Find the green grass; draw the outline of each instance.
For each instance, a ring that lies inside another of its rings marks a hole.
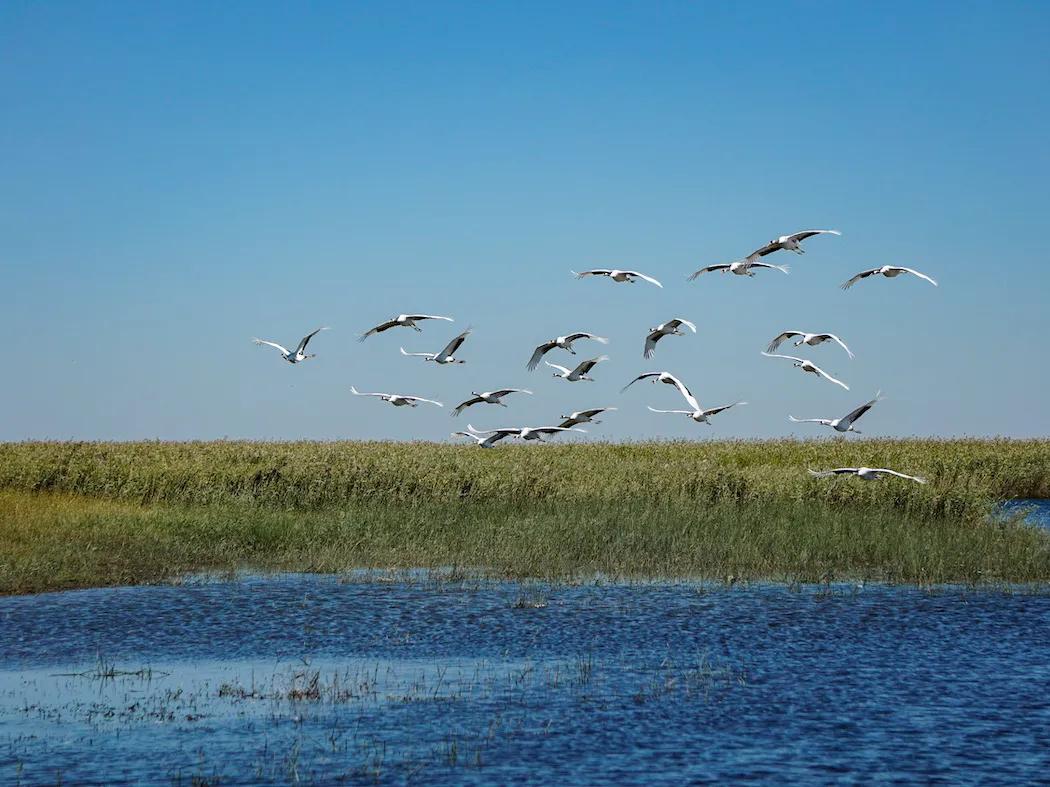
[[[792,441],[511,446],[490,451],[436,444],[342,443],[31,443],[0,444],[0,594],[157,581],[200,570],[254,569],[335,572],[354,568],[461,567],[499,577],[569,579],[600,572],[621,577],[759,578],[792,581],[858,578],[899,582],[1044,582],[1050,580],[1050,535],[1035,528],[990,520],[991,507],[1002,498],[1050,496],[1050,441],[833,441]],[[869,484],[853,478],[811,479],[804,470],[843,464],[888,466],[929,477],[928,486],[892,480]]]

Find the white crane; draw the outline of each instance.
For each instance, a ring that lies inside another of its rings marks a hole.
[[[350,389],[353,395],[358,396],[376,397],[397,407],[407,406],[412,407],[416,407],[419,402],[431,403],[440,407],[444,407],[442,403],[435,400],[409,395],[381,393],[375,392],[370,393],[357,391],[355,387],[351,385]]]
[[[587,332],[576,332],[563,336],[559,336],[541,344],[536,347],[526,366],[530,371],[535,369],[544,355],[551,350],[557,348],[565,349],[575,356],[576,353],[572,346],[575,341],[582,339],[591,339],[603,344],[607,344],[609,339]]]
[[[838,230],[821,230],[806,230],[787,235],[780,236],[767,244],[751,253],[746,259],[752,263],[765,256],[781,249],[794,252],[801,255],[806,252],[801,245],[802,240],[821,234],[842,235]]]
[[[594,418],[607,411],[615,411],[617,407],[603,407],[573,412],[569,415],[562,415],[563,422],[559,425],[564,428],[569,428],[584,423],[593,423],[598,424],[602,423]]]
[[[666,413],[683,414],[698,423],[705,423],[710,425],[709,417],[717,414],[732,407],[739,405],[746,405],[748,402],[738,401],[728,405],[705,409],[699,407],[689,410],[670,410],[658,409],[648,406],[649,410],[656,413]]]
[[[468,424],[467,430],[477,435],[490,434],[498,434],[515,437],[525,440],[533,440],[544,442],[543,435],[554,435],[566,431],[572,431],[586,433],[586,430],[573,427],[547,426],[539,427],[512,427],[487,430],[479,430]]]
[[[935,286],[938,286],[936,281],[931,277],[916,270],[906,267],[887,265],[860,272],[841,285],[841,289],[849,289],[857,282],[865,278],[875,275],[881,275],[887,278],[894,278],[905,273],[914,275],[929,282]]]
[[[854,358],[854,354],[840,338],[830,333],[811,333],[793,330],[789,330],[781,333],[772,340],[767,348],[767,352],[772,353],[786,340],[795,337],[802,337],[797,341],[793,342],[794,347],[798,347],[803,345],[816,346],[830,340],[838,344],[846,351],[850,358]]]
[[[375,326],[359,336],[357,341],[363,341],[371,335],[380,333],[396,327],[409,327],[420,333],[422,329],[415,324],[419,321],[428,320],[436,320],[453,321],[453,318],[445,316],[421,314],[401,314],[389,320]]]
[[[873,481],[878,480],[885,475],[889,475],[913,481],[922,484],[928,483],[923,478],[902,473],[891,469],[860,467],[848,468],[837,468],[824,471],[816,471],[809,468],[809,473],[815,477],[822,478],[837,475],[854,475],[866,481]]]
[[[646,337],[644,346],[643,357],[647,358],[651,358],[655,350],[656,344],[666,335],[680,336],[685,335],[681,328],[683,326],[688,327],[695,335],[696,331],[695,324],[682,318],[674,318],[651,329],[650,329]]]
[[[671,373],[664,371],[659,372],[649,372],[640,374],[621,389],[621,393],[625,392],[634,383],[644,379],[651,379],[652,383],[662,383],[672,385],[678,390],[690,405],[695,409],[700,409],[696,399],[682,381]]]
[[[736,275],[753,277],[756,275],[753,269],[776,269],[788,275],[790,268],[786,265],[777,265],[759,262],[750,262],[746,260],[742,260],[731,263],[709,265],[700,269],[689,275],[688,280],[693,281],[706,272],[720,271],[724,273],[728,272]]]
[[[477,434],[465,431],[457,431],[450,434],[454,437],[460,436],[469,438],[475,441],[476,445],[481,448],[492,448],[499,441],[508,436],[508,434],[502,432],[498,432],[491,435]]]
[[[310,341],[317,333],[330,329],[327,327],[322,327],[313,331],[301,339],[295,351],[290,351],[281,345],[271,341],[262,340],[258,338],[253,338],[253,342],[257,345],[267,345],[276,348],[280,353],[283,359],[292,364],[295,364],[317,356],[313,353],[307,354],[305,351],[307,346]]]
[[[616,282],[621,283],[627,282],[632,284],[641,279],[662,288],[662,284],[654,278],[645,274],[636,271],[612,269],[593,269],[580,272],[570,271],[578,280],[587,276],[605,276]]]
[[[860,430],[854,429],[854,423],[882,399],[880,391],[873,399],[861,405],[842,417],[833,419],[799,419],[789,415],[788,419],[795,423],[818,423],[832,428],[841,433],[850,432],[861,434]]]
[[[763,351],[761,354],[768,357],[788,359],[792,361],[794,366],[805,372],[812,373],[824,378],[842,387],[846,390],[849,390],[848,385],[828,374],[808,360],[792,356],[773,354]]]
[[[507,407],[500,399],[512,393],[520,392],[531,395],[532,391],[525,389],[509,388],[486,392],[471,392],[472,398],[466,400],[457,405],[450,414],[454,416],[459,416],[464,409],[480,403],[491,404]]]
[[[552,375],[571,382],[582,381],[594,381],[588,374],[592,368],[601,362],[609,360],[608,356],[603,355],[598,357],[583,361],[571,370],[566,367],[544,361],[545,364],[552,368],[558,370]]]
[[[462,364],[466,362],[453,356],[471,332],[470,327],[454,338],[439,353],[408,353],[402,346],[400,349],[402,356],[421,357],[426,361],[432,361],[439,364]]]

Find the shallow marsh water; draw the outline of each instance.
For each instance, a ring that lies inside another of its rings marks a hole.
[[[194,778],[227,783],[682,783],[689,780],[826,782],[841,779],[1022,783],[1050,773],[1050,594],[950,588],[714,586],[680,583],[556,585],[427,580],[425,575],[360,574],[350,578],[294,575],[0,598],[0,783],[191,783]]]

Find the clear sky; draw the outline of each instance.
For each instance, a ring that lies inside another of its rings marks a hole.
[[[883,389],[888,398],[861,422],[869,435],[1047,435],[1050,178],[1050,3],[480,2],[8,2],[0,4],[0,323],[7,348],[0,378],[0,439],[362,438],[445,439],[453,426],[541,425],[576,407],[619,406],[590,436],[604,438],[810,436],[824,432],[788,423],[785,416],[836,417]],[[523,367],[535,343],[574,329],[604,333],[609,361],[595,371],[599,382],[571,384]],[[736,259],[777,235],[811,227],[837,227],[844,235],[810,239],[805,257],[779,252],[792,273],[684,278],[700,265]],[[803,353],[852,386],[850,393],[758,354],[772,336],[786,328],[839,333],[857,357],[827,345]],[[402,409],[348,395],[351,383],[364,390],[418,394],[453,404],[473,390],[529,386],[536,394],[454,419],[436,408]],[[681,375],[706,406],[748,399],[709,427],[644,409],[681,406],[670,386],[619,388],[640,371],[662,369]],[[250,341],[254,335],[290,344],[321,323],[334,328],[315,339],[316,360],[294,367]],[[454,316],[457,320],[355,341],[357,333],[394,314],[415,310]],[[637,268],[662,280],[666,288],[572,279],[568,270],[594,266]],[[436,350],[469,323],[464,366],[440,367],[400,356],[397,349]],[[652,363],[640,357],[645,329],[677,315],[697,322],[699,335],[663,340]],[[845,293],[837,286],[858,270],[888,263],[916,267],[940,281],[939,289],[913,278],[869,279]]]

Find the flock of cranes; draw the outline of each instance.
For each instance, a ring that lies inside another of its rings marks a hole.
[[[508,437],[537,442],[564,432],[586,432],[579,424],[600,423],[595,417],[618,408],[598,407],[561,416],[561,424],[535,427],[506,427],[484,430],[467,424],[466,430],[452,432],[452,436],[473,440],[478,447],[491,448]],[[804,254],[803,240],[819,235],[841,235],[837,230],[819,229],[780,236],[735,262],[704,266],[687,277],[690,281],[713,271],[751,277],[763,268],[789,273],[788,266],[764,262],[760,259],[781,250]],[[536,346],[525,365],[530,372],[538,368],[541,361],[553,370],[553,376],[569,382],[593,381],[592,371],[609,356],[600,355],[583,360],[572,368],[549,362],[544,356],[557,348],[576,356],[575,343],[585,340],[607,345],[607,338],[583,331],[555,337]],[[855,356],[845,342],[834,334],[787,330],[773,337],[762,356],[790,360],[794,367],[849,390],[849,385],[824,371],[809,359],[774,352],[786,341],[793,340],[794,347],[816,347],[828,341],[839,345],[851,359]],[[647,409],[656,413],[684,415],[696,423],[711,425],[711,417],[747,402],[740,401],[706,409],[681,379],[666,371],[642,372],[623,387],[621,393],[643,379],[672,386],[685,401],[686,409]],[[817,423],[841,433],[860,433],[853,425],[881,399],[881,393],[838,419],[788,417],[792,423]],[[457,354],[473,331],[468,327],[437,352],[410,352],[401,346],[400,354],[441,365],[466,363]],[[643,357],[651,360],[658,344],[665,336],[686,336],[684,328],[696,334],[696,324],[678,316],[649,330],[644,340]],[[400,327],[422,332],[419,323],[430,320],[453,321],[452,317],[427,314],[400,314],[363,332],[358,341]],[[502,399],[514,394],[532,395],[532,391],[521,388],[506,388],[475,393],[450,410],[454,417],[471,407],[483,404],[509,407]],[[876,480],[887,475],[925,483],[922,478],[885,468],[851,467],[809,472],[818,478],[850,474],[865,480]],[[642,281],[663,289],[660,281],[639,271],[597,268],[572,274],[576,278],[605,277],[614,282],[633,284]],[[860,272],[840,286],[846,290],[865,278],[880,275],[890,279],[908,273],[937,286],[933,278],[912,268],[885,265]],[[316,356],[306,351],[311,340],[327,327],[318,328],[302,338],[293,352],[272,341],[255,338],[254,343],[275,348],[287,363],[297,364]],[[444,407],[442,402],[419,396],[397,393],[361,392],[351,385],[353,396],[373,397],[397,407],[416,407],[421,403]]]

